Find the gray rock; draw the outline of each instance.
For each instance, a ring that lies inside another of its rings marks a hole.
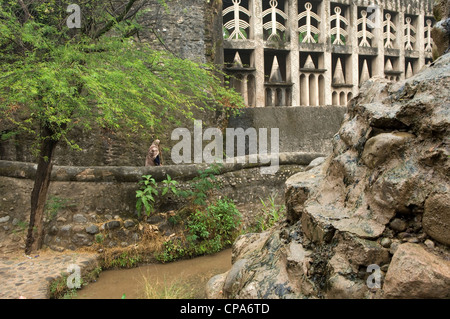
[[[147,223],[151,224],[153,225],[158,224],[166,220],[162,214],[155,214],[157,215],[153,215],[148,218],[147,219]]]
[[[72,226],[70,225],[65,225],[60,228],[61,233],[63,236],[67,236],[69,235],[72,228]]]
[[[135,222],[132,220],[125,220],[124,223],[124,227],[126,228],[130,228],[135,226]]]
[[[75,214],[73,217],[73,222],[75,223],[82,224],[87,222],[88,221],[86,217],[84,215],[80,214]]]
[[[397,218],[396,218],[389,223],[391,224],[389,224],[392,229],[398,232],[402,232],[406,230],[407,226],[407,224],[404,220]]]
[[[435,244],[432,240],[427,239],[427,241],[426,239],[424,243],[429,249],[433,249],[435,248]]]
[[[1,218],[0,219],[0,223],[5,223],[9,221],[10,220],[10,216],[8,215],[6,216],[5,216]]]
[[[105,230],[111,230],[115,229],[120,228],[120,222],[118,221],[110,221],[108,222],[103,225]]]
[[[394,255],[400,245],[401,244],[397,242],[393,242],[390,247],[390,251],[389,249],[390,254]]]
[[[56,226],[52,226],[49,231],[49,234],[52,235],[56,235],[58,232],[58,227]]]
[[[390,248],[392,242],[391,239],[385,237],[383,238],[382,238],[380,242],[381,246],[383,246],[385,248]]]
[[[310,163],[305,169],[305,171],[309,170],[317,166],[321,165],[325,162],[326,158],[327,157],[319,157],[310,162]]]
[[[85,231],[89,234],[94,235],[99,233],[99,227],[95,225],[91,225],[87,227],[86,227]]]

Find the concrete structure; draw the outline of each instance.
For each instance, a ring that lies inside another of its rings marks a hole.
[[[397,82],[416,73],[432,60],[431,54],[433,43],[431,36],[431,29],[434,23],[431,0],[397,0],[393,1],[341,0],[332,1],[328,0],[228,0],[223,2],[222,12],[224,41],[223,43],[225,70],[230,76],[230,85],[242,94],[248,107],[281,106],[312,106],[335,105],[345,106],[350,99],[358,93],[361,83],[374,76],[383,77]]]

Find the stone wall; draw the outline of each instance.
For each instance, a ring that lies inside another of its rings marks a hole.
[[[199,170],[204,170],[207,165],[181,165],[149,168],[141,167],[79,167],[57,166],[53,168],[45,218],[46,230],[45,245],[55,250],[73,249],[90,246],[97,240],[95,236],[101,234],[103,243],[106,247],[124,246],[137,243],[142,239],[143,232],[139,225],[143,218],[138,218],[135,207],[137,184],[143,174],[151,174],[159,183],[169,175],[180,183],[180,189],[189,189],[191,180],[197,176]],[[245,224],[249,225],[259,212],[256,208],[262,199],[266,201],[272,196],[281,204],[284,200],[284,194],[279,192],[287,178],[299,171],[319,154],[281,154],[279,171],[274,175],[260,175],[260,166],[247,164],[224,164],[218,177],[221,187],[213,196],[217,198],[226,196],[232,199],[241,210]],[[30,197],[36,165],[27,163],[0,161],[0,250],[5,252],[9,249],[20,249],[26,232],[24,226],[29,221]],[[147,221],[163,235],[169,236],[175,232],[166,220],[174,214],[173,210],[183,207],[185,200],[168,196],[156,202],[157,215]],[[12,237],[15,241],[9,244]]]

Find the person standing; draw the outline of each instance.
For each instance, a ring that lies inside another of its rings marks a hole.
[[[160,147],[160,140],[156,139],[152,144],[149,149],[146,157],[146,161],[145,166],[161,166],[162,164],[162,155]]]

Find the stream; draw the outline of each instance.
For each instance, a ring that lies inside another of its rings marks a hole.
[[[121,299],[123,295],[127,299],[199,299],[206,298],[206,294],[205,290],[206,284],[213,276],[226,272],[231,268],[231,248],[212,255],[203,256],[192,259],[163,264],[150,264],[131,269],[111,270],[102,271],[97,281],[89,284],[77,292],[76,299]]]

